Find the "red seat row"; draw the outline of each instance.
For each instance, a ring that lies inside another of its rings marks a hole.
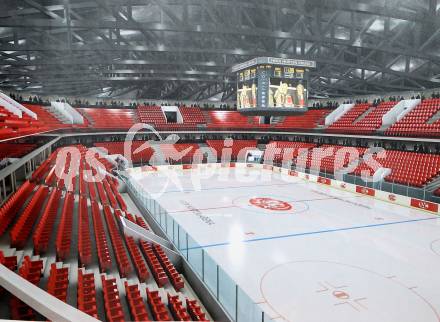
[[[124,322],[125,320],[122,306],[117,285],[116,278],[106,279],[105,274],[101,276],[102,283],[102,287],[106,317],[108,322]]]
[[[359,159],[359,157],[363,155],[366,149],[364,148],[353,148],[353,153],[349,152],[345,147],[338,145],[333,145],[325,144],[316,149],[310,150],[307,156],[306,167],[310,169],[318,170],[332,173],[345,167],[349,164]]]
[[[392,150],[386,150],[386,158],[380,158],[374,157],[383,168],[391,168],[391,173],[384,179],[387,181],[405,185],[409,185],[417,187],[421,187],[433,180],[436,176],[440,175],[440,155],[427,154],[423,153]],[[366,163],[362,163],[353,171],[356,175],[360,175],[364,172],[366,172],[372,176],[377,169],[371,169]]]
[[[84,168],[84,162],[82,161],[80,165],[79,176],[79,192],[80,196],[86,196],[87,194],[87,183],[85,179]]]
[[[53,161],[54,161],[56,156],[56,152],[53,152],[49,157],[49,158],[44,161],[43,162],[32,174],[31,179],[32,182],[40,183],[46,176],[48,171],[51,169],[51,165]]]
[[[320,122],[324,120],[325,118],[332,110],[328,109],[321,109],[313,110],[313,109],[308,111],[303,114],[294,116],[288,116],[281,122],[275,124],[275,128],[279,129],[298,130],[309,130],[317,128]]]
[[[169,261],[168,257],[163,250],[161,246],[157,244],[153,244],[153,249],[157,256],[165,271],[170,279],[171,283],[175,289],[177,291],[178,291],[184,287],[184,283],[183,279],[179,273],[178,273],[173,264]]]
[[[125,277],[132,272],[132,267],[124,246],[123,239],[122,239],[113,215],[109,206],[104,204],[104,215],[106,220],[109,233],[119,270],[120,277]]]
[[[138,216],[136,216],[136,223],[143,228],[147,230],[150,230],[149,226],[146,223],[142,217]]]
[[[37,286],[40,281],[43,267],[43,260],[31,260],[29,256],[25,256],[23,260],[22,265],[19,270],[19,275],[28,281]],[[12,319],[17,320],[35,320],[36,315],[33,309],[23,302],[16,297],[12,297],[10,301],[10,305],[11,315]]]
[[[58,232],[56,242],[56,248],[57,258],[63,262],[68,257],[70,253],[70,249],[72,234],[72,226],[74,202],[74,197],[72,193],[68,192],[65,195],[60,222],[58,226]]]
[[[125,218],[132,222],[136,224],[136,221],[133,215],[129,213],[125,213]]]
[[[140,120],[142,123],[151,124],[155,126],[168,123],[163,112],[160,106],[138,106],[137,110],[139,115]]]
[[[148,303],[152,312],[154,320],[159,321],[172,321],[171,317],[170,316],[164,303],[163,303],[158,291],[151,291],[147,288],[146,287],[147,301]]]
[[[96,291],[94,277],[94,273],[87,273],[89,274],[83,273],[83,269],[79,269],[78,272],[77,300],[77,306],[79,310],[96,318],[98,318],[97,302],[96,297]]]
[[[92,246],[90,233],[89,228],[89,218],[88,211],[87,200],[85,196],[81,195],[80,197],[79,204],[78,227],[78,248],[79,260],[82,265],[89,265],[92,261]]]
[[[146,142],[142,141],[131,141],[131,158],[133,163],[148,162],[150,159],[154,152],[152,148],[148,145],[143,149],[136,153],[133,153]],[[95,147],[104,148],[108,151],[109,154],[114,155],[116,154],[125,155],[124,150],[124,142],[98,142],[93,144]]]
[[[24,114],[20,117],[12,113],[8,110],[2,106],[0,106],[0,139],[5,139],[16,138],[21,136],[33,134],[42,132],[48,129],[40,122],[32,118],[26,114]]]
[[[199,149],[199,144],[183,143],[177,143],[175,144],[161,144],[160,149],[164,157],[170,164],[177,163],[191,163],[195,154]]]
[[[151,243],[144,241],[140,241],[140,246],[146,260],[157,283],[159,287],[162,287],[167,283],[168,279],[166,274],[164,271],[162,266],[156,256],[153,250]]]
[[[104,204],[108,204],[108,200],[106,195],[105,192],[104,187],[102,183],[103,182],[97,181],[99,182],[96,182],[97,191],[101,201],[101,204],[106,205]]]
[[[127,211],[127,207],[125,202],[121,194],[120,194],[116,185],[111,179],[109,182],[109,183],[112,190],[119,204],[119,208],[122,210],[123,211]],[[114,208],[118,208],[118,207],[116,207]]]
[[[255,150],[257,146],[257,140],[231,140],[232,145],[228,147],[229,141],[225,142],[224,140],[206,140],[206,142],[218,159],[224,158],[228,158],[227,154],[230,150],[231,155],[230,156],[232,160],[244,159],[248,150]]]
[[[200,306],[197,301],[198,300],[189,300],[187,297],[186,301],[187,309],[193,321],[208,321],[205,314],[202,310]]]
[[[196,107],[191,107],[181,106],[180,105],[179,110],[182,116],[183,120],[185,124],[205,124],[206,120],[200,108]]]
[[[90,121],[89,128],[98,129],[128,129],[138,122],[138,117],[137,113],[135,109],[125,109],[89,108],[78,108],[77,110],[83,115]]]
[[[19,210],[23,205],[28,198],[35,187],[35,183],[30,182],[26,180],[18,189],[17,191],[10,196],[8,200],[4,203],[0,209],[0,237],[5,232],[8,227],[14,220]]]
[[[2,252],[0,249],[0,264],[4,265],[7,268],[12,271],[15,271],[17,268],[17,256],[4,256],[3,250]],[[0,289],[0,296],[5,296],[6,292],[1,286]]]
[[[348,111],[344,114],[336,121],[329,126],[326,130],[326,132],[335,133],[339,133],[352,128],[353,123],[369,109],[372,107],[369,103],[362,103],[354,106]]]
[[[386,133],[384,134],[398,136],[416,136],[431,137],[440,135],[440,121],[429,121],[440,112],[440,99],[425,99],[417,106],[397,122],[387,129]]]
[[[149,273],[147,267],[140,250],[133,237],[131,236],[126,236],[126,242],[130,255],[135,267],[138,276],[140,281],[144,282],[148,279],[150,274]]]
[[[33,235],[34,253],[39,254],[42,252],[46,252],[48,248],[51,235],[57,215],[58,211],[59,204],[61,196],[61,191],[55,188],[51,192],[48,201],[41,218]]]
[[[98,201],[97,199],[97,195],[95,187],[95,183],[89,181],[88,184],[89,195],[92,201]]]
[[[382,119],[384,115],[392,109],[398,102],[390,101],[388,102],[382,102],[376,106],[370,111],[363,118],[359,119],[359,117],[365,113],[366,104],[357,105],[351,110],[344,115],[337,121],[330,126],[328,130],[330,132],[348,133],[359,134],[369,134],[374,132],[381,127],[382,123]],[[369,105],[368,108],[372,108]]]
[[[317,145],[313,143],[297,142],[293,141],[292,142],[288,141],[271,141],[266,147],[264,154],[264,161],[267,162],[273,161],[274,163],[278,163],[287,162],[291,161],[298,157],[298,156],[303,150],[307,150],[312,148]]]
[[[191,318],[187,311],[180,300],[178,295],[174,295],[174,296],[169,293],[167,293],[168,302],[168,306],[173,316],[176,321],[191,321]]]
[[[45,131],[49,130],[66,129],[71,128],[71,124],[67,124],[63,123],[59,120],[47,110],[46,110],[44,106],[33,104],[24,104],[25,107],[29,109],[33,112],[37,114],[40,125],[42,127],[41,130]]]
[[[210,123],[208,123],[208,128],[211,129],[251,129],[255,127],[255,125],[251,119],[237,111],[223,111],[218,110],[214,111],[208,111],[208,118],[210,119]]]
[[[28,239],[34,225],[34,224],[38,217],[49,191],[49,188],[43,186],[39,186],[39,187],[29,203],[26,207],[16,223],[10,231],[10,236],[11,246],[17,248],[23,248]]]
[[[110,187],[109,183],[108,182],[106,177],[103,181],[103,183],[104,189],[107,194],[108,199],[112,208],[115,209],[119,208],[116,198],[113,191]]]
[[[69,275],[67,267],[57,268],[57,263],[52,263],[51,265],[47,288],[47,292],[65,303],[67,300],[67,294],[69,283]]]
[[[94,225],[94,232],[96,243],[98,259],[101,273],[111,268],[112,265],[111,262],[110,252],[105,232],[104,227],[101,216],[101,211],[98,204],[93,200],[91,204],[92,208],[92,217]]]
[[[17,256],[4,256],[3,250],[2,252],[0,249],[0,264],[1,264],[8,268],[9,270],[14,271],[17,269]]]
[[[148,322],[149,320],[147,309],[140,292],[137,284],[133,285],[128,285],[127,281],[124,282],[126,296],[130,311],[132,319],[135,321],[144,321]]]

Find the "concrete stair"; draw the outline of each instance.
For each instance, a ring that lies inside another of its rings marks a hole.
[[[61,113],[59,113],[59,111],[51,106],[43,106],[44,109],[51,114],[61,122],[61,123],[66,124],[71,124],[71,120],[69,120],[66,116]]]
[[[365,118],[369,114],[374,110],[377,108],[374,106],[371,107],[359,116],[353,123],[353,124],[357,124],[355,123],[359,122]]]
[[[440,121],[440,110],[429,120],[428,120],[427,124],[432,124],[438,121],[439,119]]]

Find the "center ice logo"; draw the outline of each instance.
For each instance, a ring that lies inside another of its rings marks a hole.
[[[271,198],[253,198],[249,200],[249,201],[251,205],[264,209],[276,211],[287,211],[292,209],[292,205],[286,202],[279,200]]]

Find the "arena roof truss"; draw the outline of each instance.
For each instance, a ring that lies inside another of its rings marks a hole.
[[[440,86],[440,21],[438,0],[260,0],[46,0],[2,0],[0,4],[0,87],[16,91],[31,92],[48,95],[53,94],[87,96],[100,94],[115,98],[132,92],[143,98],[178,99],[207,99],[214,96],[223,101],[233,99],[235,91],[235,76],[229,71],[232,65],[260,56],[307,59],[317,61],[317,68],[311,72],[310,87],[311,93],[317,96],[342,96],[405,91],[418,91]]]

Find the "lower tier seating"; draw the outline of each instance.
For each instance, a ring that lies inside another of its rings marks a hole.
[[[316,144],[312,143],[297,142],[283,141],[271,141],[266,146],[264,154],[264,159],[265,163],[272,163],[279,164],[283,162],[289,162],[295,160],[301,152],[312,148],[316,146]]]
[[[96,296],[95,278],[93,273],[84,273],[83,269],[79,269],[78,272],[77,300],[77,308],[85,313],[94,317],[94,318],[98,318],[98,312]]]
[[[142,216],[128,212],[128,207],[118,189],[119,181],[110,176],[111,165],[103,166],[98,170],[91,168],[85,161],[86,147],[78,146],[81,151],[79,168],[70,191],[67,183],[53,175],[58,149],[37,169],[38,173],[20,187],[0,209],[0,214],[4,220],[0,221],[2,229],[2,239],[6,243],[0,247],[0,262],[14,272],[20,267],[18,274],[59,299],[98,319],[106,321],[149,320],[157,319],[171,321],[174,314],[168,300],[161,289],[165,286],[181,298],[194,297],[184,284],[182,277],[168,258],[163,249],[152,243],[141,241],[125,235],[118,223],[121,217],[125,217],[145,229],[150,230]],[[10,294],[6,290],[0,289],[0,293],[11,305],[4,309],[11,315],[0,318],[12,318],[20,320],[46,320],[41,315]],[[96,176],[98,172],[104,173],[103,183],[87,182],[91,176],[86,174],[87,170]],[[5,255],[17,252],[10,247],[22,248],[25,252],[24,258],[14,255]],[[77,249],[73,249],[74,236],[78,236]],[[68,295],[75,287],[77,296]],[[142,283],[148,283],[148,289],[145,293]],[[75,164],[74,159],[69,159],[68,164]],[[129,282],[124,286],[125,276]],[[186,303],[181,303],[185,310]],[[126,286],[125,293],[121,287]]]
[[[440,155],[426,154],[422,153],[391,150],[386,150],[386,158],[375,157],[375,160],[379,162],[384,168],[390,168],[392,172],[385,179],[386,181],[406,185],[417,187],[422,187],[431,181],[431,180],[440,175]],[[373,175],[377,168],[373,169],[367,164],[363,162],[354,170],[354,174],[359,175]]]
[[[216,155],[218,159],[224,158],[228,159],[226,155],[230,153],[230,160],[234,161],[238,159],[245,159],[247,150],[255,150],[257,146],[257,140],[207,140],[206,142],[213,151],[214,155]]]

